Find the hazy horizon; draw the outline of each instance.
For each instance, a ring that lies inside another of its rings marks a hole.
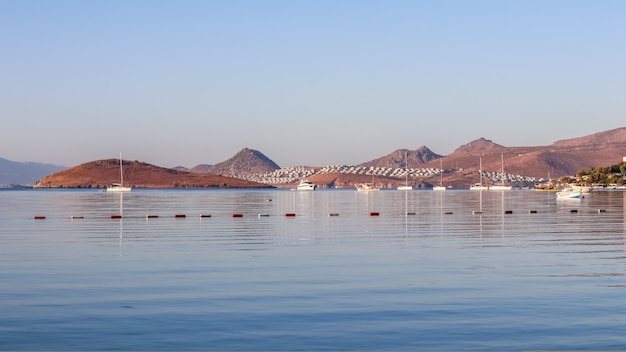
[[[505,146],[539,146],[624,126],[626,67],[626,1],[536,1],[514,2],[481,1],[395,2],[324,1],[308,2],[272,1],[263,2],[133,1],[86,2],[82,1],[0,1],[0,115],[0,157],[19,162],[35,162],[72,166],[89,161],[120,157],[168,167],[218,163],[231,157],[245,147],[261,151],[280,166],[358,164],[402,148],[413,150],[423,145],[444,156],[463,144],[482,137]]]

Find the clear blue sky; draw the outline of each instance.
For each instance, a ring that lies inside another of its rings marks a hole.
[[[400,148],[415,149],[424,144],[438,154],[448,154],[461,145],[483,136],[505,146],[547,145],[559,140],[626,126],[626,1],[577,1],[573,0],[519,1],[317,1],[209,1],[125,1],[0,0],[0,157],[15,161],[33,161],[72,166],[93,160],[118,157],[120,151],[126,159],[139,160],[166,167],[212,164],[228,159],[246,146],[261,151],[281,166],[355,164],[382,156]]]

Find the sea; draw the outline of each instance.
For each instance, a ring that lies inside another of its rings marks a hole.
[[[0,350],[21,351],[412,351],[626,350],[626,199],[623,192],[592,192],[581,200],[557,200],[555,194],[525,190],[513,191],[428,190],[359,192],[352,190],[295,191],[272,189],[133,190],[129,193],[110,193],[93,190],[28,190],[0,190]]]

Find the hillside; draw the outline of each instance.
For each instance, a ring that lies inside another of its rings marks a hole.
[[[203,174],[164,168],[142,162],[123,160],[124,184],[137,188],[167,188],[200,187],[215,188],[219,187],[228,188],[245,188],[272,187],[264,184],[228,177],[209,174]],[[119,159],[106,159],[85,163],[44,177],[35,184],[35,188],[104,188],[112,183],[119,182]]]
[[[461,188],[478,181],[477,175],[482,160],[482,170],[486,172],[500,172],[504,164],[504,169],[507,174],[541,178],[557,178],[576,174],[579,170],[594,167],[612,165],[621,162],[626,154],[626,126],[585,136],[557,141],[547,146],[507,147],[484,138],[477,139],[459,147],[448,155],[442,156],[433,152],[424,145],[415,150],[398,149],[384,156],[355,165],[365,167],[404,169],[407,165],[408,156],[408,169],[439,169],[442,161],[445,175],[445,182]],[[245,148],[229,159],[214,165],[201,164],[189,169],[178,167],[174,170],[162,168],[153,165],[140,167],[143,163],[125,161],[126,179],[136,187],[214,187],[225,184],[229,187],[243,187],[240,182],[247,182],[230,177],[245,177],[251,180],[260,181],[257,176],[284,171],[276,163],[259,151]],[[71,187],[103,187],[117,180],[118,174],[115,165],[119,165],[115,160],[92,162],[101,164],[97,166],[105,171],[100,175],[94,170],[73,174],[54,174],[41,180],[40,186],[49,185]],[[326,185],[348,186],[356,182],[365,182],[360,175],[344,174],[340,176],[324,176],[319,183]],[[287,182],[269,181],[282,187],[288,186],[297,179],[315,175],[314,168],[301,167],[314,172],[295,175]],[[416,183],[438,183],[439,179],[428,176],[415,178]],[[392,178],[384,183],[400,184],[403,180]],[[217,179],[218,175],[229,176],[224,179]],[[85,168],[91,163],[78,166]]]
[[[387,167],[392,168],[404,168],[408,167],[413,168],[417,168],[433,160],[441,158],[441,156],[433,152],[425,146],[422,146],[417,149],[412,151],[407,149],[399,149],[389,154],[371,161],[359,164],[357,166]]]
[[[506,173],[535,177],[558,177],[574,175],[581,169],[614,164],[621,162],[626,153],[626,127],[556,142],[548,146],[518,147],[505,147],[483,138],[471,142],[458,148],[452,153],[444,157],[444,168],[450,169],[479,170],[482,158],[482,170],[498,172],[502,169],[502,159],[504,159],[504,168]],[[439,167],[439,162],[429,162],[423,166],[435,168]]]

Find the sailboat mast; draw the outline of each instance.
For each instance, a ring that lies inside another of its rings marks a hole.
[[[408,152],[406,152],[405,155],[405,185],[408,186]]]
[[[123,174],[122,159],[122,155],[120,151],[120,183],[121,181],[120,186],[124,187],[123,186]]]
[[[504,163],[503,154],[501,154],[501,183],[504,187],[504,178],[505,176],[504,171]]]
[[[442,164],[443,166],[442,162],[443,158],[440,158],[440,184],[443,188],[443,169]]]
[[[482,189],[482,158],[480,158],[479,161],[479,169],[480,185]]]

